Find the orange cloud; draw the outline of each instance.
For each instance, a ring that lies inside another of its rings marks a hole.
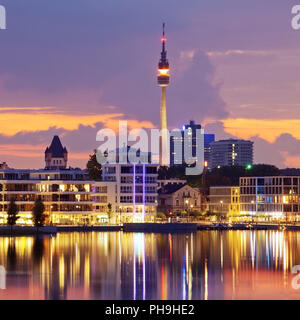
[[[286,152],[282,152],[280,153],[284,156],[285,162],[286,167],[295,168],[299,168],[300,166],[300,156],[291,156]]]
[[[105,126],[114,130],[117,130],[119,126],[119,120],[124,118],[124,114],[120,113],[96,115],[63,114],[57,113],[31,113],[5,112],[1,113],[0,122],[0,133],[6,135],[11,136],[22,131],[37,131],[46,130],[52,127],[63,128],[67,130],[76,130],[80,125],[91,126],[98,122],[102,122]],[[129,129],[138,128],[154,128],[154,125],[148,121],[139,121],[132,119],[127,119]]]
[[[24,157],[28,158],[35,157],[42,157],[45,149],[45,145],[39,145],[19,144],[1,144],[0,147],[0,155]]]
[[[224,127],[225,132],[238,137],[245,139],[249,139],[254,136],[257,136],[266,140],[269,142],[274,142],[280,135],[284,133],[288,133],[294,136],[295,138],[300,139],[300,119],[286,119],[280,120],[258,119],[252,119],[239,118],[235,119],[228,119],[222,120]]]

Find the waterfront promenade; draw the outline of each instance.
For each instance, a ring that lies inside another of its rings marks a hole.
[[[197,222],[174,222],[172,223],[164,222],[158,223],[127,223],[120,225],[98,225],[86,226],[88,225],[80,226],[46,226],[38,228],[31,226],[0,226],[0,236],[9,235],[17,236],[22,235],[51,234],[71,232],[119,232],[117,231],[140,233],[191,233],[203,230],[215,230],[219,231],[226,230],[275,230],[300,231],[300,224],[280,223],[267,223],[263,222],[251,223],[225,223]]]

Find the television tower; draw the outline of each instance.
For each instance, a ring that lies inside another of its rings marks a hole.
[[[166,40],[165,35],[165,23],[163,23],[163,35],[161,40],[162,46],[161,57],[158,66],[158,77],[157,75],[158,84],[161,88],[161,95],[160,118],[161,139],[160,150],[160,166],[169,166],[170,162],[169,160],[170,154],[168,137],[167,128],[167,122],[166,99],[166,88],[169,84],[169,77],[170,79],[169,70],[169,63],[167,59],[167,52],[165,49],[165,44]]]

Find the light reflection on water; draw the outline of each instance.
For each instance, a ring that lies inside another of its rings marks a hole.
[[[300,291],[291,288],[291,270],[294,265],[300,264],[300,232],[266,231],[202,231],[195,234],[154,234],[111,232],[71,233],[60,233],[53,237],[0,237],[0,264],[7,270],[6,290],[0,290],[0,299],[176,299],[300,299]]]

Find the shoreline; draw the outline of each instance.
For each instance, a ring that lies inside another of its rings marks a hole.
[[[47,235],[56,235],[57,233],[74,232],[117,232],[122,231],[128,233],[194,233],[198,231],[238,231],[247,230],[251,231],[258,230],[265,231],[269,230],[288,231],[300,231],[300,225],[286,224],[287,225],[271,224],[233,224],[231,225],[226,223],[212,224],[190,223],[126,223],[122,225],[82,226],[46,226],[37,228],[32,226],[0,226],[0,236]]]

